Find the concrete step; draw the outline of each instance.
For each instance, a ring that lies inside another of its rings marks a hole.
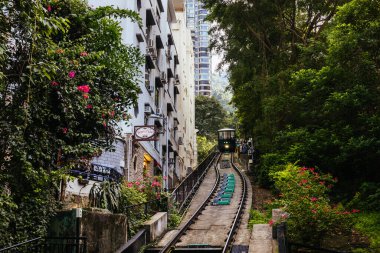
[[[272,253],[273,251],[273,247],[272,230],[271,226],[268,224],[256,224],[253,226],[249,247],[249,253]]]

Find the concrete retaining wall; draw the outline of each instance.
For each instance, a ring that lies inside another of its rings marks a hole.
[[[167,229],[167,212],[158,212],[147,221],[144,224],[145,229],[148,231],[148,241],[151,242],[153,241],[163,234]]]
[[[119,247],[127,242],[127,218],[125,215],[117,214],[112,214],[105,210],[98,210],[92,209],[88,210],[84,209],[80,221],[80,235],[87,237],[87,243],[88,253],[102,252],[103,253],[114,253]],[[75,232],[76,224],[75,209],[71,210],[59,212],[52,220],[49,225],[49,229],[48,230],[49,236],[63,236],[72,237],[76,236],[76,230]]]

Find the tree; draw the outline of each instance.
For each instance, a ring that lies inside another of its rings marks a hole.
[[[198,135],[204,136],[209,139],[216,139],[217,135],[217,130],[226,127],[226,119],[227,115],[226,111],[222,108],[221,104],[213,97],[201,96],[197,96],[195,102],[195,125],[198,130]]]
[[[0,245],[17,242],[43,234],[49,217],[54,214],[57,189],[60,180],[70,167],[81,161],[86,161],[100,152],[101,148],[109,148],[118,132],[117,123],[128,118],[127,110],[136,101],[139,90],[137,82],[137,77],[142,59],[138,49],[122,44],[121,28],[114,18],[130,18],[135,21],[139,20],[138,14],[131,11],[107,7],[92,9],[81,0],[66,0],[62,1],[48,0],[0,1],[0,83],[0,108],[0,165],[1,169],[0,196],[6,199],[6,205],[0,205],[0,212],[6,216],[0,220],[1,235]]]
[[[364,0],[342,1],[225,1],[205,0],[206,6],[210,11],[209,19],[217,23],[211,32],[216,35],[212,45],[217,49],[225,51],[225,63],[229,64],[230,82],[233,93],[233,102],[237,109],[237,114],[244,132],[253,136],[256,147],[260,149],[263,156],[256,168],[266,183],[268,172],[279,170],[288,162],[298,162],[302,165],[310,167],[318,166],[322,171],[333,173],[340,178],[337,187],[348,192],[355,191],[362,181],[377,181],[379,158],[378,152],[379,148],[379,89],[379,24],[379,1]]]

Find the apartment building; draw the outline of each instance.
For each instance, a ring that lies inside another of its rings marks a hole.
[[[181,123],[179,130],[181,135],[180,139],[183,144],[179,146],[179,156],[182,161],[183,159],[185,169],[182,169],[182,177],[186,176],[197,164],[197,153],[195,125],[195,99],[194,76],[194,58],[193,45],[191,35],[191,31],[186,24],[185,0],[174,0],[174,6],[176,13],[176,22],[171,26],[174,39],[178,52],[180,63],[177,70],[178,76],[176,76],[176,80],[180,83],[179,87],[180,91],[180,98],[178,105],[178,118]]]
[[[111,5],[115,7],[134,10],[139,13],[142,19],[142,26],[127,19],[120,20],[120,24],[123,29],[122,34],[124,43],[138,47],[145,57],[145,63],[141,67],[140,87],[141,91],[137,105],[130,109],[131,121],[118,123],[122,131],[122,135],[116,140],[114,152],[103,152],[101,156],[94,158],[92,162],[93,176],[87,181],[76,180],[69,184],[66,191],[73,194],[77,193],[79,188],[80,195],[87,195],[94,181],[100,181],[114,178],[123,177],[129,181],[141,180],[146,175],[161,175],[164,180],[164,188],[173,189],[197,164],[196,155],[196,138],[194,117],[194,76],[193,55],[190,31],[186,27],[184,11],[184,0],[138,0],[134,1],[114,0],[88,0],[89,4],[94,7]]]
[[[192,38],[194,45],[194,64],[195,94],[198,95],[211,96],[211,56],[209,48],[209,37],[208,33],[210,25],[205,19],[209,11],[203,8],[203,3],[198,0],[186,0],[186,19],[187,25],[191,30],[192,34]]]

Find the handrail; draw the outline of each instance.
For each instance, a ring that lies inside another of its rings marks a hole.
[[[196,169],[185,178],[178,187],[174,189],[174,190],[171,194],[171,199],[172,203],[178,203],[180,213],[183,209],[184,205],[188,200],[192,193],[196,191],[197,186],[199,186],[201,180],[205,175],[205,173],[210,166],[214,160],[216,155],[216,146],[211,149],[209,154],[206,159],[203,160],[201,164],[198,165]]]
[[[81,236],[77,237],[39,237],[35,238],[13,245],[7,247],[2,249],[0,249],[0,252],[8,252],[10,249],[10,252],[30,252],[31,249],[36,250],[46,249],[47,246],[52,245],[60,245],[55,242],[52,244],[49,243],[49,240],[75,240],[75,243],[70,244],[72,247],[77,246],[75,247],[83,246],[79,252],[86,252],[87,244],[87,237]],[[27,249],[27,251],[24,251],[20,249]],[[69,245],[64,243],[63,243],[62,245]],[[18,250],[16,251],[13,250]]]
[[[190,174],[186,176],[184,180],[173,190],[172,194],[180,188],[182,184],[184,184],[187,178],[189,178],[205,161],[214,153],[216,149],[216,144],[214,147],[209,150],[209,155],[194,169]]]
[[[38,241],[42,239],[42,237],[39,237],[29,240],[13,245],[10,246],[6,248],[0,249],[0,252],[2,252],[6,250],[12,249],[26,244],[31,243],[35,241]]]

